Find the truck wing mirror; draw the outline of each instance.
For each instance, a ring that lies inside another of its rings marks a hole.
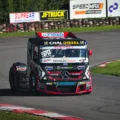
[[[92,50],[88,50],[89,57],[90,56],[92,56]]]

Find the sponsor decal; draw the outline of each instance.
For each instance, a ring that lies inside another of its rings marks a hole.
[[[76,60],[72,60],[65,58],[63,59],[57,60],[53,60],[53,62],[76,62]]]
[[[50,20],[59,20],[68,19],[68,11],[66,10],[57,10],[53,11],[41,11],[40,14],[40,19],[41,21]]]
[[[16,70],[19,71],[26,71],[27,67],[23,66],[25,67],[20,66],[16,66]]]
[[[63,69],[63,70],[66,69],[73,69],[73,67],[71,66],[57,66],[57,69],[60,69],[58,70]]]
[[[85,45],[85,41],[71,40],[71,41],[69,41],[68,40],[66,41],[65,39],[64,41],[56,41],[56,40],[55,41],[49,41],[47,42],[45,40],[44,45],[66,45],[66,46],[55,46],[55,48],[72,48],[72,46],[69,45]],[[68,46],[67,46],[68,45]]]
[[[48,41],[46,41],[45,40],[44,45],[48,45]]]
[[[76,60],[75,59],[63,58],[62,60],[62,58],[58,60],[53,60],[53,62],[76,62]]]
[[[41,54],[43,58],[46,57],[50,57],[51,56],[51,52],[49,48],[48,50],[45,50],[41,52]]]
[[[47,82],[46,85],[53,85],[53,82]]]
[[[52,60],[51,59],[45,59],[44,62],[48,62]]]
[[[79,45],[80,44],[79,41],[64,41],[63,44],[65,45],[69,44],[67,45]]]
[[[113,11],[118,9],[118,3],[115,2],[114,4],[109,6],[109,12],[112,13]]]
[[[78,66],[77,69],[80,70],[84,70],[85,68],[85,66]]]
[[[76,60],[75,60],[74,60],[67,59],[63,61],[67,62],[76,62]]]
[[[73,48],[73,46],[54,46],[55,49],[68,49]]]
[[[50,37],[48,38],[53,37],[51,38],[56,37],[64,37],[64,32],[58,32],[60,33],[54,32],[52,33],[42,33],[42,36],[45,37]]]
[[[63,60],[53,60],[53,62],[63,62]]]
[[[58,41],[53,41],[48,43],[50,44],[48,45],[62,45],[62,42]]]
[[[45,69],[48,70],[53,70],[53,66],[46,66]]]

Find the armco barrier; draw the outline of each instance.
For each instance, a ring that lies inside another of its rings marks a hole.
[[[116,25],[120,25],[120,18],[118,17],[114,18],[103,18],[89,19],[85,19],[73,20],[69,20],[53,21],[40,22],[28,23],[12,24],[1,24],[0,27],[0,33],[7,32],[22,32],[29,31],[44,30],[49,29],[47,30],[56,29],[66,28],[79,27],[88,27],[103,26],[108,26],[108,25],[112,26]]]

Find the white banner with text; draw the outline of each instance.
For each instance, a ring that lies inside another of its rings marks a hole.
[[[70,19],[74,19],[89,18],[95,18],[106,17],[106,0],[70,0]]]
[[[107,7],[108,11],[108,17],[115,17],[120,16],[120,0],[108,0],[108,9]]]
[[[40,21],[40,13],[38,12],[24,12],[20,13],[10,13],[9,16],[10,23],[17,23],[30,22],[35,22]]]

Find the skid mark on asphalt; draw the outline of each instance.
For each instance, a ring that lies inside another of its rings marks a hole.
[[[120,104],[114,104],[112,105],[108,105],[95,107],[90,110],[100,112],[102,113],[105,114],[107,113],[108,114],[115,114],[120,115]]]

